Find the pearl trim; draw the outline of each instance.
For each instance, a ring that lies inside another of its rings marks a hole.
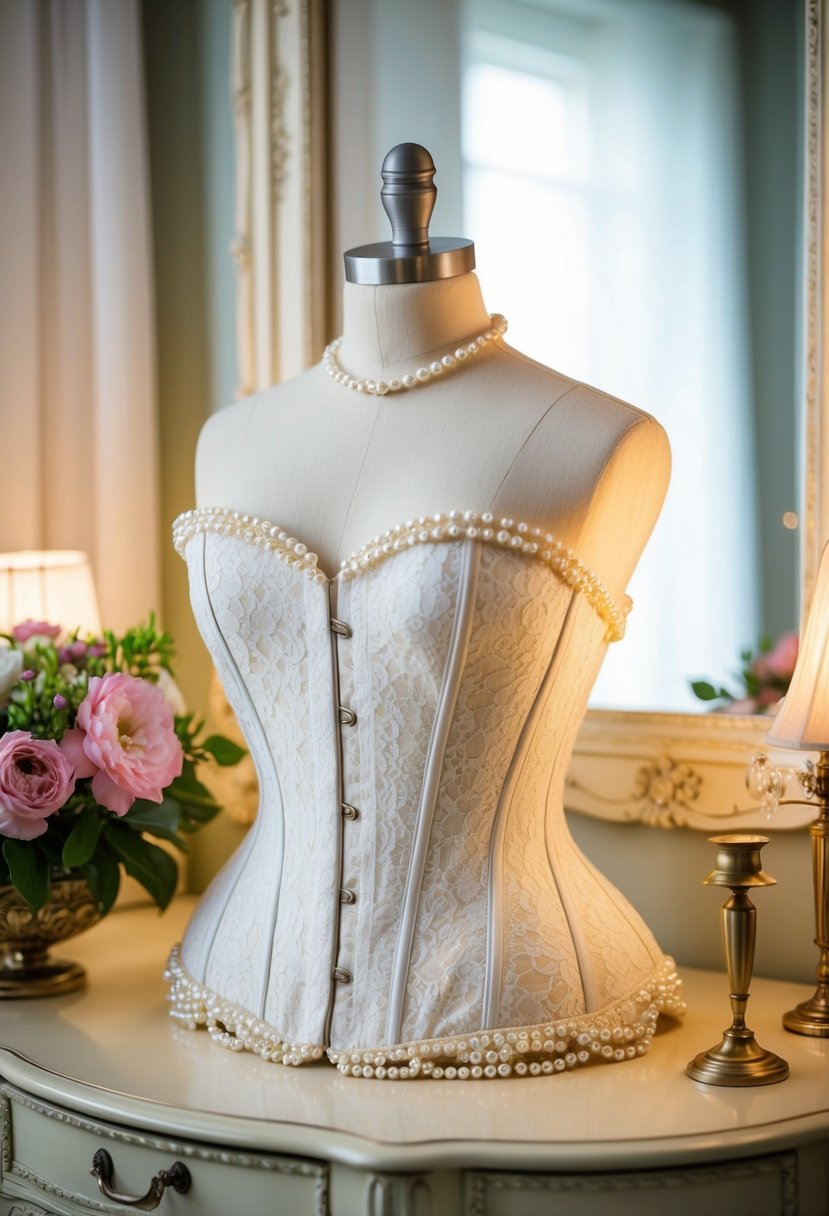
[[[205,1027],[213,1040],[221,1046],[233,1051],[249,1050],[266,1060],[293,1066],[321,1059],[326,1050],[322,1044],[304,1043],[282,1038],[266,1023],[199,984],[189,975],[180,960],[180,948],[177,944],[172,950],[163,975],[171,985],[167,996],[170,1017],[190,1030]]]
[[[469,359],[479,353],[484,347],[507,331],[508,323],[501,314],[493,314],[490,318],[491,326],[479,335],[449,353],[397,378],[392,378],[388,382],[354,377],[340,367],[336,357],[343,340],[341,335],[324,348],[322,364],[329,376],[344,387],[373,396],[381,396],[422,386],[437,378],[446,372],[459,369],[468,364]]]
[[[267,520],[219,507],[206,507],[188,511],[177,517],[173,525],[173,544],[176,551],[183,557],[188,543],[196,534],[208,532],[235,537],[255,546],[273,552],[278,559],[301,571],[316,582],[328,583],[327,577],[318,567],[318,557],[300,541]]]
[[[345,1076],[397,1080],[417,1078],[470,1080],[545,1075],[571,1070],[592,1062],[618,1062],[644,1055],[650,1046],[660,1012],[680,1016],[687,1009],[681,997],[682,984],[672,958],[666,956],[651,978],[636,992],[596,1013],[534,1026],[482,1031],[374,1048],[327,1049],[319,1043],[301,1043],[281,1038],[274,1028],[194,981],[181,963],[179,946],[173,947],[164,976],[170,983],[170,1016],[192,1031],[205,1026],[215,1042],[232,1051],[249,1050],[267,1061],[296,1066],[327,1057]]]
[[[625,609],[613,600],[602,581],[567,548],[550,533],[510,518],[496,519],[490,512],[452,511],[410,519],[375,537],[342,562],[335,580],[346,581],[381,564],[396,553],[418,544],[443,543],[457,539],[472,539],[519,553],[545,565],[564,583],[583,594],[607,625],[606,641],[619,641],[625,634]],[[330,581],[318,565],[318,557],[301,542],[269,521],[220,507],[206,507],[189,511],[179,516],[173,526],[173,542],[176,550],[183,558],[189,540],[198,533],[208,532],[237,537],[255,546],[274,552],[277,558],[321,584]]]

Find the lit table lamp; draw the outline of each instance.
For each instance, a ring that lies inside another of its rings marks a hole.
[[[66,630],[99,635],[101,627],[91,570],[86,554],[80,551],[60,550],[22,550],[0,553],[0,632],[9,633],[14,626],[28,619],[62,625]]]
[[[810,800],[819,810],[818,818],[811,826],[816,925],[816,944],[821,952],[817,972],[818,985],[814,996],[783,1016],[784,1026],[790,1031],[812,1036],[829,1037],[829,548],[829,544],[823,550],[814,594],[791,685],[767,737],[769,743],[783,747],[820,753],[817,766],[800,776],[801,784]],[[785,800],[781,805],[799,800]]]

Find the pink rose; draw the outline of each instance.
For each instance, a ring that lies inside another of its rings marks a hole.
[[[90,679],[88,692],[77,712],[77,729],[64,732],[60,747],[72,764],[77,778],[92,777],[92,791],[98,803],[120,816],[125,815],[137,797],[161,803],[164,789],[182,772],[183,751],[174,731],[172,711],[159,689],[148,681],[121,672]]]
[[[34,637],[42,637],[48,639],[53,639],[59,635],[62,627],[58,625],[52,625],[46,622],[29,619],[13,627],[12,634],[15,641],[22,644]]]
[[[798,655],[799,638],[797,633],[790,633],[781,636],[772,650],[761,658],[766,671],[771,675],[785,681],[790,680],[795,668]]]
[[[758,707],[761,712],[766,712],[770,706],[774,705],[782,698],[782,694],[779,689],[771,688],[763,688],[759,690],[756,698]]]
[[[75,776],[71,763],[54,740],[35,739],[28,731],[10,731],[0,738],[0,833],[8,837],[27,840],[40,836],[47,830],[46,818],[63,806],[74,790]]]

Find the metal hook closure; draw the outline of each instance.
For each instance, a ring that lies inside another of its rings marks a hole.
[[[96,1179],[100,1191],[110,1201],[129,1207],[144,1211],[152,1211],[158,1207],[167,1188],[171,1187],[179,1194],[186,1194],[191,1186],[191,1175],[186,1166],[180,1161],[175,1161],[169,1170],[161,1170],[151,1179],[149,1188],[143,1196],[137,1197],[121,1194],[111,1188],[114,1171],[112,1158],[106,1149],[100,1148],[94,1154],[92,1168],[90,1172]]]

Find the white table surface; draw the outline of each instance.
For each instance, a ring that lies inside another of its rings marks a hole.
[[[629,1062],[591,1066],[558,1075],[488,1081],[382,1081],[345,1078],[329,1063],[290,1069],[214,1046],[206,1033],[181,1030],[167,1016],[162,972],[169,947],[179,938],[196,901],[185,896],[161,918],[152,908],[119,912],[54,953],[79,960],[89,971],[87,990],[48,1000],[0,1002],[0,1075],[30,1093],[90,1115],[159,1133],[263,1150],[287,1151],[386,1170],[465,1165],[519,1168],[613,1169],[707,1161],[771,1151],[829,1135],[829,1040],[790,1035],[781,1028],[780,1014],[812,991],[804,985],[755,979],[747,1018],[761,1043],[789,1060],[792,1075],[782,1084],[742,1089],[707,1086],[688,1080],[683,1068],[696,1053],[716,1043],[730,1019],[725,974],[681,968],[689,1011],[684,1020],[663,1019],[649,1054]]]

